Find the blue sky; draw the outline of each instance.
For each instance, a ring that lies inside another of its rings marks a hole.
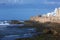
[[[19,4],[17,3],[22,4],[58,4],[59,5],[60,4],[60,0],[0,0],[0,3],[5,3],[9,4],[7,3],[14,4]]]
[[[56,8],[60,7],[60,0],[0,0],[0,20],[5,20],[18,19],[16,20],[24,19],[22,20],[27,19],[31,16],[39,15],[40,14],[44,14],[52,11]]]
[[[20,8],[22,5],[22,8],[27,7],[27,8],[31,8],[36,7],[37,8],[41,7],[44,8],[42,7],[49,8],[47,7],[52,8],[59,7],[60,5],[60,0],[0,0],[0,7],[2,6],[5,7],[5,6],[9,7],[7,6],[12,7],[12,5],[15,5],[16,8],[16,5],[20,5]],[[25,5],[26,5],[26,6],[25,7]]]

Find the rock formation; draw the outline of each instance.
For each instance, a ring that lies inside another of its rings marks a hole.
[[[55,8],[55,10],[54,11],[41,16],[34,16],[30,18],[30,20],[34,21],[43,22],[41,23],[48,22],[55,22],[60,23],[60,8]]]

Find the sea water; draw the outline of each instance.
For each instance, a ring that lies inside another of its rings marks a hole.
[[[16,28],[15,26],[11,27],[7,26],[3,27],[5,26],[0,26],[0,39],[3,40],[15,40],[17,38],[30,38],[34,36],[32,35],[36,35],[37,31],[36,33],[36,28],[30,28],[32,27],[28,28],[30,27],[27,28],[23,27],[19,28],[18,25]]]

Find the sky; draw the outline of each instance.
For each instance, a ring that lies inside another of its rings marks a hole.
[[[59,5],[60,4],[60,0],[0,0],[0,3],[3,3],[10,4],[8,3],[13,4],[55,4]]]
[[[21,19],[22,20],[31,18],[29,17],[31,16],[37,16],[35,15],[45,14],[52,11],[56,8],[60,7],[60,0],[0,0],[0,20],[14,20],[15,19],[20,20]]]

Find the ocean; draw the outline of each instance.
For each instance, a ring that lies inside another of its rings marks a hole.
[[[53,11],[53,9],[56,9],[48,6],[47,6],[43,5],[45,6],[33,5],[23,5],[17,6],[19,5],[15,6],[11,5],[12,6],[5,6],[7,5],[3,6],[5,5],[1,6],[0,4],[0,20],[26,20],[30,19],[31,16],[35,16],[45,14],[49,12]]]
[[[34,36],[32,35],[37,35],[38,33],[36,29],[37,28],[27,27],[21,27],[21,29],[19,25],[19,27],[17,26],[9,26],[3,25],[5,26],[1,25],[3,26],[0,25],[0,40],[15,40],[19,38],[30,38]]]

